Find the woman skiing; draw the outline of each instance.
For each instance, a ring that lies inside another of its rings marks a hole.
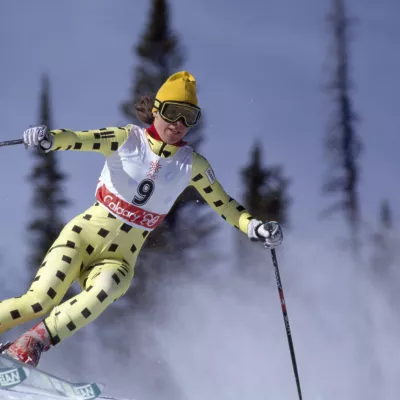
[[[194,186],[212,208],[226,221],[240,230],[252,240],[262,240],[269,249],[280,245],[283,237],[280,225],[276,222],[264,223],[255,219],[239,204],[224,191],[207,160],[193,150],[183,139],[191,127],[197,123],[201,114],[197,99],[195,78],[189,72],[183,71],[171,75],[160,88],[153,100],[144,96],[136,107],[137,115],[141,121],[150,126],[146,129],[131,124],[124,127],[113,127],[86,131],[56,130],[50,131],[43,125],[25,130],[23,140],[26,145],[36,147],[45,152],[65,150],[94,151],[102,153],[107,157],[96,188],[96,203],[67,223],[45,256],[28,291],[20,297],[0,301],[0,334],[20,324],[49,313],[47,317],[12,343],[7,344],[0,351],[24,363],[37,366],[42,352],[58,344],[98,317],[103,311],[128,290],[133,277],[136,260],[149,232],[156,228],[167,214],[177,198],[188,185]],[[61,302],[70,285],[78,279],[82,291],[69,301]]]

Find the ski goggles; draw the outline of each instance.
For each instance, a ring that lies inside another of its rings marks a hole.
[[[173,123],[178,121],[179,119],[183,119],[184,123],[187,127],[191,127],[195,125],[198,121],[201,115],[201,109],[198,107],[184,102],[174,101],[167,101],[161,102],[156,99],[154,103],[154,106],[158,111],[163,120],[167,122]]]

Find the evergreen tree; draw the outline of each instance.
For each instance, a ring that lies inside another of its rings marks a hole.
[[[38,151],[33,151],[34,163],[28,178],[33,187],[33,198],[30,204],[30,214],[33,218],[28,225],[28,229],[31,245],[31,250],[28,259],[28,264],[32,270],[32,274],[35,274],[45,255],[63,227],[62,210],[68,203],[65,197],[63,186],[66,176],[60,169],[58,165],[58,161],[54,153],[50,152],[46,154]],[[50,100],[50,84],[48,76],[42,77],[42,85],[40,99],[40,114],[38,124],[48,126],[51,130],[52,122]]]
[[[176,69],[180,67],[183,61],[183,54],[178,37],[172,30],[170,26],[169,6],[167,0],[152,0],[152,6],[149,21],[144,33],[139,43],[134,49],[141,61],[139,65],[135,67],[133,83],[131,91],[131,98],[127,101],[123,102],[121,107],[124,115],[132,121],[138,123],[135,113],[135,105],[140,96],[147,94],[155,95],[159,88],[165,81]]]
[[[359,180],[359,169],[358,160],[362,147],[361,141],[356,132],[355,123],[357,119],[354,111],[353,102],[350,95],[351,84],[350,79],[349,54],[349,28],[352,21],[347,16],[344,0],[333,0],[333,10],[329,17],[329,21],[333,32],[334,42],[332,54],[333,78],[329,88],[333,96],[334,112],[325,145],[332,162],[329,167],[329,175],[323,185],[323,193],[327,195],[339,194],[339,200],[324,211],[322,215],[329,215],[335,212],[340,211],[344,213],[345,220],[349,227],[351,248],[354,255],[358,258],[360,247],[360,203],[358,190]]]
[[[362,222],[359,190],[360,176],[360,170],[359,159],[363,146],[356,129],[357,116],[354,110],[354,104],[351,94],[350,61],[350,28],[353,22],[348,16],[345,0],[332,0],[332,11],[328,17],[333,36],[332,64],[333,68],[333,77],[329,88],[333,98],[334,111],[325,144],[327,153],[330,157],[329,174],[323,185],[323,194],[330,196],[338,196],[337,200],[322,213],[328,215],[338,212],[343,216],[349,232],[348,238],[343,240],[357,266],[364,265],[361,252],[362,248],[361,235]],[[358,314],[360,321],[357,325],[355,333],[360,339],[356,344],[357,351],[369,354],[369,363],[362,366],[367,377],[375,381],[380,379],[382,373],[373,342],[369,336],[362,334],[371,327],[372,317],[370,309],[361,309]],[[361,296],[360,286],[355,285],[354,290],[357,296]],[[371,389],[370,398],[378,398],[376,390]],[[340,237],[346,237],[342,233]]]
[[[283,167],[279,165],[264,166],[262,150],[259,143],[255,143],[251,151],[249,164],[241,170],[241,175],[244,188],[243,204],[250,213],[256,218],[263,221],[276,221],[280,223],[285,231],[289,226],[288,210],[291,200],[287,192],[290,180],[283,175]],[[237,258],[239,268],[243,269],[244,266],[257,263],[265,253],[262,247],[259,252],[254,245],[243,233],[239,232],[238,235]],[[249,269],[254,272],[254,267]]]
[[[277,221],[283,225],[288,225],[288,208],[290,200],[287,194],[287,188],[290,180],[283,176],[283,169],[281,165],[265,167],[262,164],[262,150],[260,145],[256,142],[251,152],[250,163],[241,170],[242,180],[245,187],[244,200],[244,204],[249,211],[259,219],[266,221]]]
[[[210,216],[211,210],[204,211],[204,201],[194,188],[188,187],[177,199],[168,215],[156,230],[150,234],[139,258],[135,273],[138,283],[131,295],[137,300],[150,301],[144,295],[150,282],[156,279],[153,275],[159,276],[166,269],[171,274],[171,268],[176,268],[181,271],[188,268],[189,258],[193,253],[191,250],[206,240],[215,229]],[[184,52],[179,42],[178,36],[173,30],[170,23],[170,10],[167,0],[152,0],[149,22],[135,50],[141,62],[134,69],[133,81],[130,100],[121,103],[121,109],[125,117],[131,122],[141,125],[135,114],[135,105],[141,96],[146,94],[154,96],[162,84],[174,73],[180,69],[184,60]],[[203,139],[201,128],[203,121],[203,116],[197,126],[191,129],[185,139],[197,151]],[[167,259],[171,261],[173,265],[166,268]]]

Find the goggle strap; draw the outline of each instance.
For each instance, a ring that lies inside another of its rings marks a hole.
[[[155,99],[154,103],[154,107],[159,110],[160,108],[161,102],[159,100]]]

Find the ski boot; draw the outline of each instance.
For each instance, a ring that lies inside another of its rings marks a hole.
[[[7,343],[0,348],[0,352],[6,355],[30,366],[37,367],[42,353],[50,349],[51,345],[50,336],[43,322],[42,322],[20,336],[17,340],[12,343]]]

